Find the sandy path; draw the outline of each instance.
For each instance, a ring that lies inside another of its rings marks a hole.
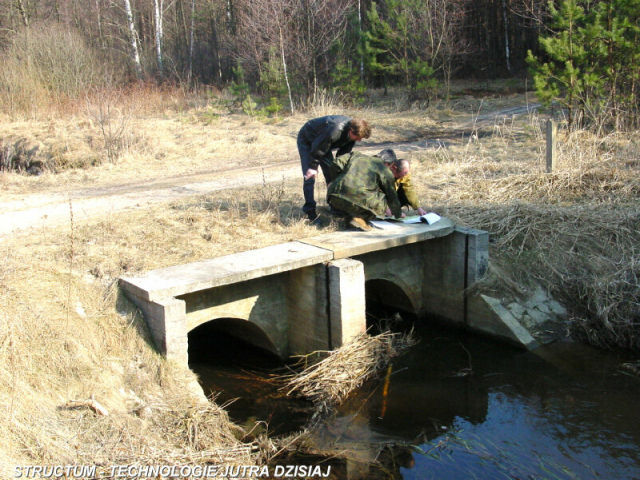
[[[22,230],[55,226],[69,222],[72,208],[74,220],[81,221],[94,216],[143,208],[156,203],[167,202],[228,189],[273,183],[298,178],[302,182],[299,161],[290,161],[267,165],[227,171],[222,170],[203,172],[178,177],[124,182],[100,188],[78,188],[62,193],[41,193],[27,195],[2,203],[0,213],[0,240],[8,235]],[[387,143],[364,142],[358,149],[372,155],[384,148],[393,148],[401,153],[429,148],[445,148],[449,145],[461,141],[480,125],[527,113],[539,107],[538,103],[522,107],[509,108],[476,117],[460,127],[443,129],[426,139],[405,142]]]

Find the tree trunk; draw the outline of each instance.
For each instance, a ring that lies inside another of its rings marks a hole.
[[[510,54],[509,35],[509,28],[507,12],[506,1],[502,0],[503,19],[504,27],[505,54],[506,66],[508,71],[511,72]]]
[[[290,85],[288,77],[286,59],[285,60],[284,44],[282,34],[282,30],[279,26],[279,35],[281,52],[283,65],[284,76],[287,87],[290,104],[290,109],[292,114],[294,114],[294,108],[291,91]]]
[[[17,7],[21,15],[24,26],[27,27],[29,26],[29,22],[27,14],[22,0],[17,0]]]
[[[95,0],[96,14],[97,18],[98,36],[98,43],[102,49],[106,49],[103,32],[102,15],[101,6],[99,0]]]
[[[155,41],[156,57],[158,69],[160,77],[164,76],[163,75],[163,66],[162,49],[163,27],[163,0],[154,0],[154,9],[155,31]]]
[[[188,73],[188,81],[190,84],[192,80],[193,66],[194,40],[195,20],[195,0],[191,0],[191,12],[189,38],[189,50]]]
[[[138,48],[137,43],[137,34],[135,28],[132,10],[130,0],[123,0],[126,12],[128,25],[129,29],[131,46],[131,50],[135,68],[137,78],[140,79],[142,78],[142,70]]]

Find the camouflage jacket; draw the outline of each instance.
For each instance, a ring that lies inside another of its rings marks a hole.
[[[390,170],[380,158],[368,156],[356,151],[338,158],[345,164],[341,172],[329,185],[327,192],[328,198],[338,198],[373,214],[383,216],[387,207],[391,210],[394,216],[401,217],[401,207],[395,187],[395,180]]]
[[[403,177],[398,179],[394,179],[395,190],[399,193],[399,197],[402,206],[406,200],[408,205],[415,209],[419,207],[418,195],[417,194],[411,180],[411,174],[409,173]],[[335,178],[343,171],[351,157],[349,154],[344,154],[336,157],[329,167],[329,171],[331,172],[331,178]],[[402,193],[404,194],[404,199]]]

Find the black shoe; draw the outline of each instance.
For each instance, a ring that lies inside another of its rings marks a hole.
[[[314,224],[316,224],[320,217],[317,213],[316,210],[312,210],[314,211],[307,212],[307,217],[309,221],[309,223]]]

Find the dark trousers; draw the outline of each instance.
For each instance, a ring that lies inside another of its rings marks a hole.
[[[311,212],[315,212],[316,204],[314,197],[315,176],[303,181],[303,193],[305,202],[302,208],[303,212],[307,214]],[[298,138],[297,144],[301,162],[303,176],[309,168],[313,159],[310,153],[310,145]],[[319,163],[327,184],[332,180],[329,167],[333,160],[333,156],[331,152],[329,152]]]

